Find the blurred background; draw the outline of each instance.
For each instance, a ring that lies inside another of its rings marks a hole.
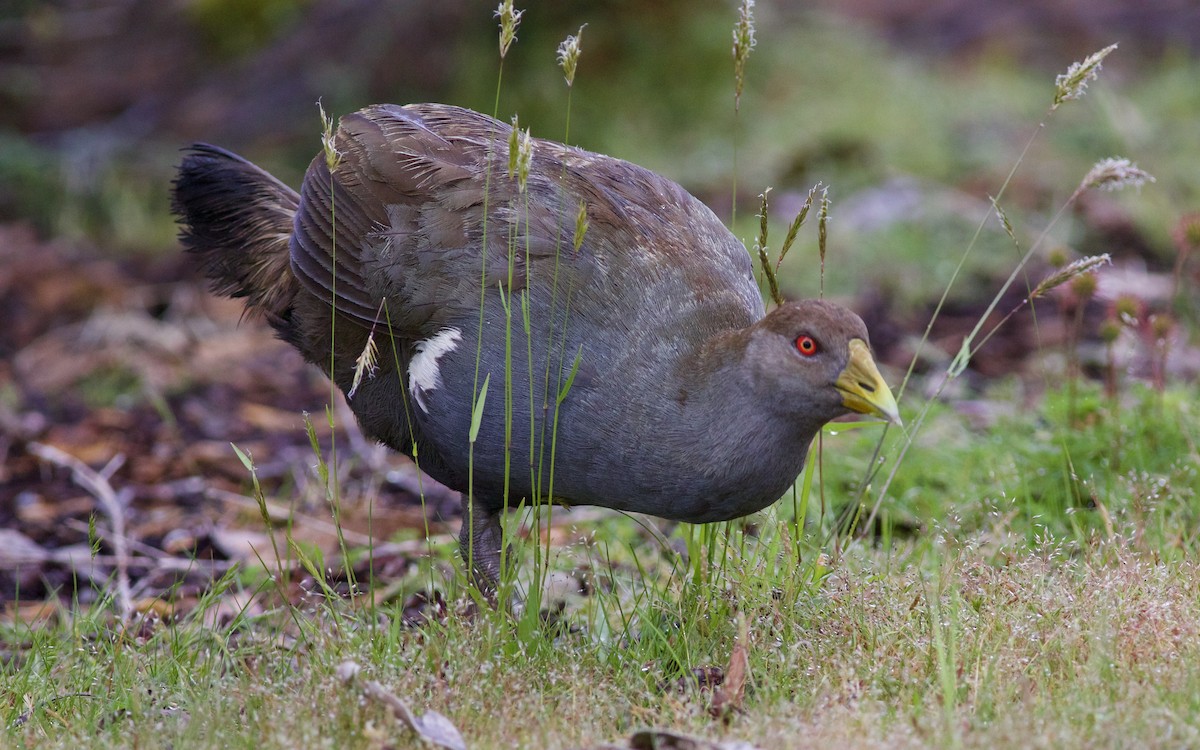
[[[637,162],[676,180],[730,221],[735,181],[738,199],[734,231],[749,244],[756,233],[757,194],[772,186],[773,249],[811,186],[823,182],[832,200],[825,289],[861,310],[891,375],[901,374],[989,205],[1031,141],[1002,199],[1019,248],[993,218],[986,225],[919,360],[916,374],[941,371],[1011,270],[1099,158],[1127,156],[1158,179],[1139,191],[1086,193],[1058,220],[1027,270],[1031,283],[1071,259],[1105,252],[1113,257],[1094,294],[1066,287],[1043,305],[1037,335],[1022,312],[979,355],[954,395],[967,410],[992,383],[1017,378],[1010,402],[1018,405],[1065,359],[1056,343],[1075,335],[1085,369],[1101,378],[1102,327],[1123,299],[1137,315],[1159,314],[1172,341],[1169,376],[1191,379],[1200,368],[1195,346],[1200,196],[1200,6],[1191,0],[869,0],[759,1],[756,10],[757,41],[735,119],[731,49],[735,3],[619,0],[529,3],[501,76],[493,3],[444,0],[9,0],[0,7],[0,322],[0,526],[18,526],[45,547],[86,542],[86,514],[70,517],[70,500],[90,509],[88,494],[29,450],[34,443],[55,446],[102,472],[136,509],[139,536],[169,550],[237,545],[211,531],[246,509],[231,500],[207,532],[173,514],[214,507],[214,493],[243,493],[248,476],[227,445],[233,441],[255,454],[262,479],[286,497],[313,461],[300,412],[324,413],[330,386],[255,322],[240,322],[240,303],[211,299],[178,249],[167,195],[181,148],[198,139],[234,149],[295,186],[321,143],[317,101],[334,117],[375,102],[440,101],[520,120],[531,132]],[[370,468],[346,492],[398,501],[375,511],[377,535],[417,523],[402,508],[414,484],[401,461],[355,443],[357,457]],[[1056,79],[1071,63],[1115,42],[1119,44],[1084,97],[1049,113]],[[807,228],[782,268],[785,293],[815,296],[819,277],[815,232]],[[585,24],[578,74],[570,94],[554,58],[557,44]],[[1120,365],[1132,378],[1159,378],[1132,327]],[[432,495],[436,518],[453,518],[457,501]],[[997,317],[1021,302],[1024,282],[998,308]]]
[[[459,0],[86,0],[70,1],[8,0],[0,14],[0,220],[30,222],[42,235],[92,241],[114,251],[170,251],[173,232],[164,190],[181,146],[202,139],[244,152],[295,184],[318,144],[317,99],[335,116],[375,102],[445,101],[520,121],[543,138],[566,135],[567,88],[554,61],[556,45],[584,24],[583,56],[570,108],[570,142],[647,165],[672,177],[728,215],[733,172],[733,78],[729,34],[737,13],[733,2],[546,2],[529,6],[508,59],[497,106],[498,57],[492,4]],[[799,191],[823,180],[839,205],[902,179],[924,190],[949,189],[978,200],[997,190],[1035,126],[1045,118],[1055,76],[1093,51],[1117,42],[1120,49],[1105,62],[1103,78],[1082,102],[1057,112],[1019,174],[1012,203],[1047,210],[1072,191],[1092,161],[1116,153],[1131,157],[1161,180],[1156,190],[1124,204],[1150,253],[1168,255],[1172,214],[1193,208],[1197,197],[1199,6],[1187,0],[820,1],[758,3],[758,46],[750,60],[739,128],[738,178],[745,211],[753,212],[759,190]],[[884,211],[864,222],[839,214],[839,231],[869,231],[893,215]]]

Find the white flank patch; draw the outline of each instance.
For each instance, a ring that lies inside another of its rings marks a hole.
[[[454,350],[461,339],[461,330],[454,328],[445,328],[433,336],[417,343],[414,348],[415,352],[409,364],[409,391],[423,412],[429,413],[425,401],[425,396],[438,388],[441,384],[438,360],[444,355]]]

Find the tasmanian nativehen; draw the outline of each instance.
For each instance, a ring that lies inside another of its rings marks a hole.
[[[510,126],[471,110],[435,104],[373,106],[342,118],[329,149],[316,155],[298,193],[248,161],[219,148],[198,143],[188,151],[175,182],[173,206],[182,223],[181,241],[198,260],[216,293],[246,298],[246,305],[337,383],[366,434],[407,455],[416,450],[421,470],[463,494],[462,552],[475,581],[490,588],[501,572],[501,512],[525,500],[589,504],[693,522],[720,521],[756,512],[782,496],[802,471],[808,447],[821,425],[852,410],[900,422],[895,400],[874,364],[863,320],[841,306],[822,301],[789,302],[765,314],[748,253],[711,211],[674,182],[630,163],[546,140],[528,140],[524,165],[510,165]],[[365,369],[355,363],[373,346],[375,367]]]

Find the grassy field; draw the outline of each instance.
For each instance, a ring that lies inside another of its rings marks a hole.
[[[1046,406],[977,431],[948,409],[936,413],[912,452],[876,536],[843,544],[840,553],[822,541],[832,517],[812,507],[806,533],[796,538],[788,498],[758,517],[712,530],[680,526],[659,542],[618,519],[586,524],[553,554],[560,585],[548,587],[543,612],[476,609],[461,580],[442,587],[448,600],[418,617],[366,595],[329,599],[316,582],[305,603],[287,604],[279,578],[230,574],[181,618],[121,627],[107,604],[59,612],[38,625],[6,625],[7,745],[27,747],[378,747],[411,742],[386,709],[337,677],[339,666],[350,660],[421,712],[442,712],[475,747],[590,747],[649,727],[765,746],[1180,747],[1200,742],[1200,573],[1195,564],[1200,427],[1195,386],[1160,392],[1132,387],[1115,413],[1089,389],[1074,423],[1066,423],[1061,393],[1050,394]],[[848,500],[844,482],[873,442],[865,429],[825,437],[827,502],[834,509]],[[732,708],[714,710],[713,674],[729,677],[735,651],[748,663],[748,677]],[[450,567],[445,553],[435,571],[413,574],[415,587]],[[562,595],[583,580],[588,594]]]
[[[862,200],[834,207],[828,260],[830,293],[850,296],[863,269],[906,316],[900,351],[922,357],[900,400],[906,431],[869,423],[829,425],[793,493],[750,519],[704,527],[556,508],[550,521],[515,515],[508,531],[521,540],[513,608],[492,608],[467,586],[448,537],[435,537],[416,564],[373,581],[348,578],[336,557],[288,540],[287,524],[273,524],[281,559],[232,568],[199,593],[137,591],[131,618],[112,580],[80,585],[99,593],[95,602],[14,601],[0,624],[0,747],[381,748],[415,746],[414,734],[378,694],[387,690],[419,715],[443,714],[471,747],[687,747],[629,739],[642,729],[678,732],[733,747],[1195,747],[1200,743],[1200,394],[1190,359],[1200,303],[1193,287],[1196,237],[1175,238],[1200,195],[1192,167],[1200,157],[1200,100],[1194,59],[1147,68],[1132,86],[1092,82],[1086,97],[1052,111],[1055,80],[1003,63],[981,64],[967,83],[910,59],[884,60],[866,38],[835,28],[769,33],[751,66],[738,126],[739,191],[754,194],[792,160],[791,186],[828,179]],[[1010,273],[1018,302],[1066,260],[1124,249],[1089,236],[1090,222],[1072,192],[1095,162],[1121,151],[1159,178],[1141,191],[1110,197],[1150,246],[1143,258],[1175,285],[1167,300],[1099,297],[1090,272],[1073,275],[1043,301],[1047,315],[1011,321],[1030,328],[1017,364],[990,378],[935,337],[918,346],[928,314],[943,290],[950,308],[974,319],[989,319],[973,346],[1014,303],[1008,296],[991,318],[985,308]],[[631,137],[662,122],[640,112],[628,119],[623,155],[693,185],[711,181],[732,142],[689,119],[670,134],[671,163],[652,139]],[[874,223],[864,193],[897,175],[917,175],[920,194],[943,208]],[[769,98],[771,70],[787,70],[786,51],[801,43],[832,66],[809,68],[810,87]],[[785,290],[812,295],[816,233],[806,231],[781,275]],[[616,98],[598,81],[572,118],[595,119],[594,106]],[[682,48],[714,32],[706,15],[679,34]],[[734,229],[752,245],[758,220],[742,209]],[[775,204],[772,244],[785,232],[787,197]],[[686,104],[703,110],[705,95],[732,100],[730,82]],[[370,560],[375,548],[352,543],[352,560]],[[992,196],[1016,227],[999,230]]]

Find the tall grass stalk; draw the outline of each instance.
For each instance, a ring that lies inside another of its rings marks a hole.
[[[283,564],[285,560],[291,560],[292,554],[298,549],[291,541],[290,517],[287,532],[289,541],[286,558],[280,554],[280,549],[275,537],[274,526],[267,504],[265,493],[262,487],[251,455],[231,443],[231,447],[251,478],[253,497],[256,502],[259,513],[270,540],[274,557],[274,573],[271,577],[277,592],[286,600],[286,592],[290,584],[292,566]],[[298,631],[304,633],[304,628],[295,607],[287,607],[288,614]],[[261,553],[254,552],[264,570],[272,570],[262,559]]]
[[[528,611],[536,612],[549,575],[551,554],[549,530],[553,515],[553,479],[558,415],[565,396],[562,373],[564,358],[558,357],[555,382],[551,383],[551,371],[555,364],[554,349],[565,354],[570,295],[568,290],[561,328],[562,342],[557,343],[558,327],[559,278],[564,227],[568,219],[566,196],[561,182],[558,193],[559,219],[556,223],[555,251],[550,281],[550,304],[546,320],[546,360],[542,373],[542,391],[539,399],[535,389],[533,354],[533,327],[528,278],[521,296],[522,325],[526,338],[530,420],[529,462],[532,514],[532,527],[535,531],[534,568]],[[576,34],[567,36],[556,50],[556,60],[562,70],[567,87],[566,109],[563,142],[569,143],[572,95],[582,49],[581,42],[585,23]],[[531,275],[534,269],[530,250],[529,195],[522,189],[524,197],[525,241],[525,273]],[[580,204],[575,223],[574,250],[578,251],[586,231],[586,207]],[[537,429],[539,400],[542,415],[540,436]],[[571,382],[578,367],[580,349],[570,375]],[[560,172],[560,180],[565,182],[567,172],[565,161]],[[544,549],[539,538],[544,524],[546,529]],[[510,163],[514,159],[511,152],[516,139],[510,143]],[[532,142],[526,137],[523,142],[528,149]],[[530,152],[525,175],[532,164]],[[551,422],[550,433],[547,437],[547,421]],[[513,280],[510,273],[510,289]],[[554,402],[551,410],[552,393]]]
[[[486,375],[482,388],[480,382],[483,339],[486,319],[487,277],[487,261],[489,249],[489,221],[491,194],[493,143],[489,140],[485,161],[484,194],[480,256],[480,282],[478,327],[472,392],[474,401],[471,433],[468,444],[468,483],[462,523],[474,528],[475,487],[474,483],[475,453],[475,442],[478,432],[477,417],[481,420],[488,379]],[[513,0],[505,0],[496,8],[495,17],[499,19],[499,61],[492,116],[498,118],[500,94],[502,89],[504,62],[509,49],[516,38],[516,34],[523,12],[514,8]],[[469,533],[465,564],[468,577],[474,576],[474,533]],[[504,556],[506,551],[501,549],[501,567],[503,573],[505,566]]]
[[[337,150],[334,120],[325,111],[319,99],[317,104],[322,127],[322,150],[329,175],[331,259],[330,310],[330,342],[336,341],[338,309],[337,298],[338,241],[337,206],[335,173],[342,160],[342,154]],[[331,345],[329,354],[330,398],[326,408],[326,420],[331,432],[330,447],[330,463],[334,468],[331,476],[326,468],[320,472],[326,498],[337,533],[339,549],[343,560],[349,560],[348,550],[340,522],[341,510],[340,483],[337,479],[337,426],[332,406],[338,397],[335,374],[335,347]],[[346,566],[351,599],[355,597],[357,587],[351,566]],[[320,453],[311,422],[306,419],[306,427],[315,453]]]
[[[530,273],[530,252],[529,195],[526,188],[533,157],[531,136],[528,131],[521,132],[516,116],[514,117],[509,142],[509,179],[516,179],[518,187],[516,219],[509,227],[508,250],[507,287],[502,283],[499,290],[505,321],[505,434],[504,499],[503,512],[507,515],[510,508],[510,476],[513,447],[512,430],[514,424],[513,403],[513,390],[514,374],[512,358],[513,350],[512,333],[513,321],[512,298],[514,287],[514,277],[520,238],[524,238],[524,254],[526,274]],[[535,585],[529,593],[531,603],[523,623],[528,627],[540,606],[540,585]],[[539,570],[540,544],[534,543],[535,571]],[[528,292],[527,287],[517,294],[523,300],[527,299]],[[529,498],[535,509],[535,516],[540,507],[534,498]],[[534,417],[534,405],[530,401],[530,420]],[[531,344],[527,335],[526,352],[531,351]],[[502,551],[502,561],[506,553]]]
[[[879,491],[868,518],[867,527],[873,521],[909,449],[923,426],[932,405],[943,393],[947,385],[961,374],[991,334],[986,335],[982,341],[976,341],[986,323],[1008,290],[1025,272],[1026,265],[1043,244],[1056,224],[1082,193],[1089,189],[1116,189],[1128,185],[1138,186],[1154,179],[1126,159],[1105,159],[1095,165],[1084,177],[1074,192],[1058,209],[1021,257],[961,345],[960,349],[944,372],[931,398],[926,401],[907,430],[899,451]],[[979,222],[934,310],[914,353],[899,390],[898,397],[902,397],[923,348],[953,286],[993,213],[1003,217],[998,210],[999,202],[1038,136],[1046,128],[1043,120],[1032,132],[992,202],[992,207]],[[1112,45],[1071,66],[1067,73],[1058,77],[1053,101],[1046,114],[1046,121],[1063,102],[1079,98],[1089,82],[1098,76],[1101,61],[1117,47]],[[858,503],[862,500],[877,467],[871,466],[862,484]],[[1035,289],[1027,289],[1026,300],[1033,301]],[[886,428],[879,442],[885,440],[888,432]]]
[[[739,118],[741,98],[745,79],[745,67],[751,53],[756,45],[754,18],[754,0],[741,0],[738,10],[738,19],[734,27],[732,52],[734,63],[735,84],[734,95],[733,152],[733,174],[731,204],[731,224],[736,223],[738,174],[738,149],[740,138],[740,122]]]
[[[769,299],[774,305],[782,305],[785,300],[780,290],[777,276],[784,260],[788,254],[814,205],[818,206],[818,251],[820,262],[819,296],[823,298],[825,265],[827,245],[827,226],[830,204],[827,187],[818,181],[809,191],[803,204],[790,224],[774,263],[770,262],[769,237],[769,187],[760,194],[759,221],[759,231],[754,243],[752,254],[757,256],[761,275],[759,284],[761,292],[764,279]],[[812,490],[814,477],[822,465],[823,457],[823,440],[826,429],[817,434],[815,451],[810,447],[810,455],[815,454],[816,460],[806,460],[801,489],[798,496],[793,487],[792,501],[796,538],[800,539],[808,511],[809,499]],[[818,485],[821,514],[823,518],[826,508],[823,482]]]

